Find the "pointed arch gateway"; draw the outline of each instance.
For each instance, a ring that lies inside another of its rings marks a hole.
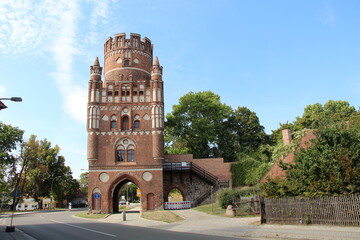
[[[121,194],[120,190],[129,183],[133,183],[141,190],[140,186],[137,180],[132,177],[128,175],[122,175],[114,184],[113,190],[112,192],[112,196],[111,201],[112,199],[112,212],[115,213],[119,213],[119,204],[122,199],[121,198],[120,194]]]

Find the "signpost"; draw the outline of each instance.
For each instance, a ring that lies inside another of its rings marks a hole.
[[[21,192],[18,186],[17,185],[13,192],[9,193],[11,194],[9,195],[13,197],[13,206],[10,226],[6,226],[6,230],[4,231],[9,232],[14,232],[15,230],[15,226],[12,226],[14,214],[16,206],[16,199],[21,196]]]

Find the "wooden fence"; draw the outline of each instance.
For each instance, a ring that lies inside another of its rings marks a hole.
[[[232,205],[233,209],[235,210],[236,216],[245,215],[259,215],[260,213],[260,203],[259,196],[255,196],[251,197],[241,197],[241,201],[237,202],[233,202]]]
[[[360,226],[360,195],[348,195],[339,197],[331,196],[325,196],[313,198],[305,198],[299,197],[283,198],[261,199],[261,219],[262,223],[279,223],[302,224],[319,224],[342,225]]]

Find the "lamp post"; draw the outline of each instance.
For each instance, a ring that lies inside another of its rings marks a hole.
[[[0,98],[0,110],[7,108],[7,106],[1,101],[4,100],[8,100],[16,102],[22,102],[22,98],[20,97],[13,97],[9,98]]]

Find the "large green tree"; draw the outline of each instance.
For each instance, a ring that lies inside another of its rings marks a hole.
[[[295,196],[337,195],[356,193],[360,193],[360,130],[356,127],[348,127],[344,124],[337,124],[330,127],[319,128],[315,131],[316,137],[308,148],[299,150],[295,152],[295,162],[292,164],[280,164],[287,174],[285,179],[278,178],[269,181],[263,185],[265,195],[272,197]]]
[[[219,96],[209,91],[195,93],[191,92],[180,98],[179,104],[173,106],[173,111],[166,116],[166,153],[170,154],[173,153],[192,153],[197,158],[222,157],[227,161],[237,161],[239,153],[251,153],[257,150],[260,145],[266,142],[267,136],[264,131],[264,127],[260,125],[259,120],[255,113],[244,107],[239,107],[235,110],[221,102]]]
[[[59,154],[60,149],[58,146],[52,147],[50,142],[46,139],[42,140],[37,140],[35,135],[31,135],[28,141],[23,144],[22,156],[23,164],[25,167],[22,185],[22,189],[25,194],[32,197],[37,201],[41,203],[42,197],[55,197],[55,199],[61,202],[64,200],[69,200],[75,196],[79,185],[75,179],[73,179],[71,169],[65,165],[65,158]]]
[[[174,136],[172,143],[181,142],[184,148],[186,148],[197,158],[215,157],[218,144],[218,134],[222,129],[222,124],[228,119],[232,108],[220,102],[220,97],[217,95],[209,91],[195,93],[190,92],[179,99],[179,104],[173,106],[173,111],[166,116],[166,131],[170,136]]]

